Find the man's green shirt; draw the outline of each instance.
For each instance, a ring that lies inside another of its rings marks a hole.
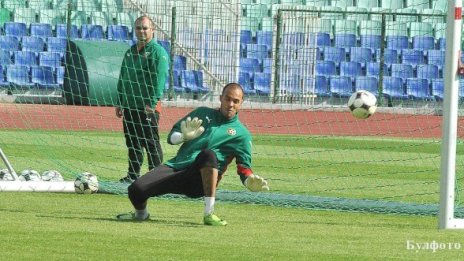
[[[135,44],[125,53],[121,68],[118,84],[119,105],[123,108],[142,109],[147,105],[154,107],[162,96],[165,87],[165,83],[169,68],[169,56],[163,47],[157,43],[156,39],[152,39],[142,50],[138,51]]]
[[[202,125],[205,129],[204,133],[196,139],[183,143],[178,151],[177,155],[165,163],[167,165],[175,169],[184,169],[193,163],[198,154],[205,149],[211,150],[216,153],[218,161],[218,168],[220,175],[225,172],[229,163],[235,158],[237,163],[243,167],[251,169],[251,156],[252,140],[251,135],[246,127],[241,123],[236,115],[230,120],[223,116],[219,110],[205,107],[199,107],[177,122],[171,131],[168,136],[168,143],[170,143],[169,139],[173,132],[181,132],[180,127],[180,122],[184,120],[188,117],[192,118],[197,117],[203,121]]]

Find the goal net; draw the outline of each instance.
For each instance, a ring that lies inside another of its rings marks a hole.
[[[320,4],[325,1],[284,1],[281,5],[270,1],[247,2],[235,0],[171,1],[123,0],[81,1],[12,1],[4,1],[3,10],[6,15],[1,22],[4,28],[25,25],[24,35],[6,35],[14,32],[5,30],[1,40],[15,39],[7,51],[2,47],[0,98],[0,147],[17,173],[32,168],[40,173],[57,169],[68,182],[84,171],[98,175],[101,193],[126,194],[127,184],[119,184],[119,179],[126,175],[128,160],[121,119],[116,117],[114,107],[117,103],[116,86],[124,53],[134,42],[133,25],[136,18],[144,13],[154,19],[156,40],[167,49],[172,61],[163,99],[160,124],[161,142],[165,160],[174,156],[178,148],[167,144],[166,136],[173,124],[197,106],[218,107],[220,90],[227,82],[239,82],[247,92],[239,117],[253,135],[253,170],[270,182],[271,191],[264,193],[246,193],[232,165],[220,183],[218,200],[289,207],[416,215],[436,215],[439,209],[442,126],[444,105],[446,8],[410,6],[418,10],[431,9],[432,13],[401,13],[360,6],[342,6],[346,1],[332,1],[332,6]],[[376,114],[365,120],[354,119],[346,105],[349,97],[357,90],[368,90],[376,95],[379,103]],[[455,217],[463,217],[462,176],[463,159],[461,154],[462,128],[457,127],[457,134],[455,206],[453,210]],[[36,24],[46,24],[43,35],[35,35]],[[3,179],[0,184],[1,191],[14,190],[5,188],[14,183]],[[464,88],[459,87],[458,114],[461,110]],[[87,25],[97,25],[86,35]],[[146,157],[141,172],[148,171]],[[32,51],[32,60],[21,60]],[[64,38],[64,47],[54,46]],[[51,71],[51,83],[44,80]],[[38,41],[30,47],[27,41]]]

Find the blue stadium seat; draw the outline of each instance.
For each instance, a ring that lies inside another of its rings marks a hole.
[[[162,40],[158,40],[158,43],[165,49],[168,54],[170,54],[171,45],[169,41]]]
[[[185,56],[179,55],[175,55],[173,59],[173,64],[174,70],[180,71],[185,70],[187,70],[187,60]]]
[[[60,84],[56,83],[54,69],[53,67],[43,66],[34,66],[32,67],[31,68],[31,81],[40,89],[56,89],[60,88]]]
[[[348,53],[350,48],[352,47],[356,47],[357,45],[357,39],[355,34],[348,34],[340,33],[336,33],[334,37],[334,46],[336,47],[340,47],[344,48],[346,53]]]
[[[266,45],[258,44],[247,44],[246,47],[246,57],[249,58],[254,58],[259,60],[260,61],[265,58],[269,58],[267,46]]]
[[[272,50],[273,32],[271,31],[257,31],[256,34],[256,43],[258,44],[265,45],[267,48],[268,53],[270,54]]]
[[[427,63],[429,64],[438,66],[440,72],[444,69],[445,63],[445,51],[441,50],[428,50],[427,53],[426,58],[427,56]]]
[[[124,41],[129,40],[129,35],[130,35],[128,26],[123,25],[109,25],[107,28],[107,38],[108,40],[119,41]]]
[[[0,65],[8,65],[13,63],[12,56],[10,52],[11,51],[0,49]]]
[[[384,60],[383,62],[389,66],[391,64],[398,63],[399,61],[399,55],[397,50],[391,49],[384,49]],[[378,49],[376,51],[376,56],[377,62],[380,62],[381,60],[381,51],[382,50]]]
[[[464,80],[462,79],[459,80],[458,96],[461,101],[464,99]]]
[[[182,87],[181,80],[181,71],[175,70],[173,70],[173,88],[174,92],[179,93],[184,93],[185,91],[184,87]],[[165,87],[166,91],[167,90],[169,89],[170,79],[169,75],[168,75]]]
[[[302,87],[300,83],[300,79],[299,75],[295,74],[291,74],[286,77],[282,79],[280,79],[280,92],[282,95],[301,94],[302,92]],[[269,83],[270,84],[271,75],[268,75]]]
[[[7,67],[6,80],[10,83],[12,87],[16,89],[31,88],[35,86],[35,84],[31,82],[30,75],[30,67],[23,65],[10,65]]]
[[[441,50],[445,50],[446,46],[446,39],[442,37],[440,39],[439,37],[437,41],[438,43],[438,49]]]
[[[353,87],[351,78],[347,76],[330,76],[329,83],[330,93],[331,91],[332,96],[343,97],[348,97],[352,95],[353,91]]]
[[[346,76],[351,77],[351,78],[354,82],[354,78],[358,76],[362,76],[363,74],[362,66],[361,63],[357,62],[353,62],[349,61],[351,62],[341,62],[340,65],[340,76]]]
[[[201,71],[189,70],[183,70],[185,71],[181,71],[181,83],[182,87],[184,87],[187,92],[196,93],[207,93],[208,89],[203,86],[203,76]]]
[[[4,88],[9,86],[10,85],[8,81],[6,81],[6,69],[7,65],[4,65],[0,64],[0,88]]]
[[[346,61],[346,53],[344,48],[338,47],[325,47],[324,46],[322,56],[323,54],[323,60],[328,61],[333,61],[337,63],[337,64],[343,61]]]
[[[63,58],[66,51],[67,45],[67,39],[63,38],[55,37],[48,37],[46,43],[48,52],[59,52]]]
[[[309,76],[305,78],[305,83],[307,88],[309,92],[315,94],[319,97],[328,97],[332,95],[329,91],[329,81],[327,77],[321,75],[317,75],[315,76]]]
[[[401,35],[390,35],[386,37],[386,41],[387,47],[388,49],[392,49],[397,50],[401,52],[401,50],[410,48],[409,47],[409,40],[407,36]]]
[[[439,71],[438,66],[429,64],[422,64],[417,66],[416,71],[417,78],[429,79],[434,79],[439,78]]]
[[[413,49],[417,49],[425,51],[426,50],[431,50],[435,49],[435,38],[431,36],[414,36],[412,40],[412,45]]]
[[[403,99],[408,99],[408,95],[406,95],[403,83],[403,81],[401,78],[397,77],[385,76],[387,77],[383,77],[383,94],[388,97],[395,99],[400,99],[405,100]]]
[[[30,26],[30,35],[33,36],[45,38],[52,37],[53,35],[52,29],[52,25],[51,24],[43,23],[31,23]]]
[[[252,40],[252,31],[250,30],[241,30],[240,33],[240,51],[241,49],[240,56],[242,57],[246,57],[246,45],[249,44],[253,43]]]
[[[425,62],[425,58],[423,53],[421,50],[409,49],[404,49],[402,52],[401,57],[402,63],[405,64],[409,64],[414,66],[415,67],[420,64],[424,64]]]
[[[376,62],[371,62],[366,64],[366,76],[370,76],[379,77],[380,73],[380,63]],[[383,75],[386,76],[390,76],[388,68],[389,67],[385,64],[384,63],[383,70]]]
[[[364,90],[368,91],[372,93],[376,96],[378,96],[378,81],[377,77],[367,76],[357,76],[355,80],[355,91]]]
[[[409,97],[415,100],[433,100],[433,96],[431,94],[429,83],[427,79],[413,78],[409,78],[406,82],[406,92]]]
[[[240,66],[239,71],[244,72],[246,72],[250,74],[250,77],[253,77],[253,74],[256,72],[260,72],[261,70],[261,68],[258,60],[253,58],[241,58],[240,61]]]
[[[267,73],[256,72],[254,76],[254,89],[256,90],[257,94],[262,94],[266,95],[270,94],[271,82],[271,74]]]
[[[337,75],[336,65],[335,62],[331,61],[317,61],[316,64],[316,75],[320,75],[327,76]]]
[[[305,37],[304,33],[298,32],[287,32],[282,35],[282,45],[303,45],[305,41]]]
[[[433,95],[436,100],[443,100],[444,98],[444,80],[442,79],[432,79],[431,81],[432,93],[432,97]]]
[[[4,24],[4,31],[5,35],[10,36],[14,36],[18,38],[18,39],[23,36],[27,36],[28,34],[28,32],[27,27],[25,23],[13,22],[7,22],[5,23]]]
[[[67,24],[57,24],[56,27],[56,37],[63,38],[67,38],[68,35],[67,30]],[[70,30],[70,38],[73,39],[79,38],[79,31],[77,26],[75,25],[71,25]]]
[[[21,65],[30,66],[37,65],[37,54],[36,52],[28,51],[15,51],[14,54],[14,64],[17,65]]]
[[[273,59],[271,58],[264,58],[262,62],[263,72],[268,73],[272,73],[272,67]]]
[[[61,53],[57,52],[40,52],[39,55],[39,65],[42,66],[47,66],[56,68],[62,66],[62,58]]]
[[[403,79],[403,81],[407,79],[408,78],[413,78],[414,76],[414,70],[412,65],[408,64],[392,64],[391,67],[391,76],[393,77],[397,77]]]
[[[23,36],[21,39],[21,50],[24,51],[40,52],[45,50],[45,43],[43,38],[34,36]]]
[[[87,24],[82,24],[81,29],[81,37],[82,39],[97,40],[101,40],[105,39],[105,36],[103,28],[101,25]]]
[[[354,62],[358,62],[362,64],[363,68],[365,68],[366,63],[371,62],[372,62],[373,55],[373,51],[371,48],[361,47],[351,47],[350,50],[349,57],[350,55],[350,61]]]
[[[56,75],[56,82],[62,87],[64,83],[65,73],[65,68],[64,66],[60,66],[55,69]]]
[[[15,51],[20,50],[19,38],[17,38],[13,36],[7,36],[1,35],[0,38],[0,49],[5,51],[9,51],[11,53]]]
[[[375,50],[376,50],[381,48],[382,40],[381,35],[360,35],[360,46],[363,47],[370,48],[374,54]]]
[[[330,35],[329,33],[319,32],[317,33],[316,34],[316,39],[317,45],[319,48],[327,46],[331,46],[331,40]]]
[[[256,90],[253,89],[253,85],[249,74],[246,72],[239,72],[239,75],[238,82],[242,87],[246,95],[247,94],[256,94]]]

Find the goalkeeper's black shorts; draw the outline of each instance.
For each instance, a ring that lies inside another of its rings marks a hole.
[[[177,170],[165,165],[161,165],[153,169],[144,175],[141,176],[128,187],[129,198],[133,203],[138,204],[144,202],[151,197],[167,194],[181,194],[192,198],[196,198],[204,196],[203,184],[200,169],[204,167],[210,167],[217,168],[218,164],[216,154],[210,150],[203,150],[196,158],[192,165],[185,169],[181,170]]]

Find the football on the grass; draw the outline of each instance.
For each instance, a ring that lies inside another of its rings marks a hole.
[[[75,180],[74,185],[76,193],[81,194],[92,194],[97,192],[99,187],[97,176],[88,172],[84,172],[77,176]]]
[[[359,90],[354,93],[350,97],[348,102],[348,106],[353,116],[360,119],[364,119],[368,118],[374,114],[377,108],[377,100],[375,96],[371,92],[364,90]]]

